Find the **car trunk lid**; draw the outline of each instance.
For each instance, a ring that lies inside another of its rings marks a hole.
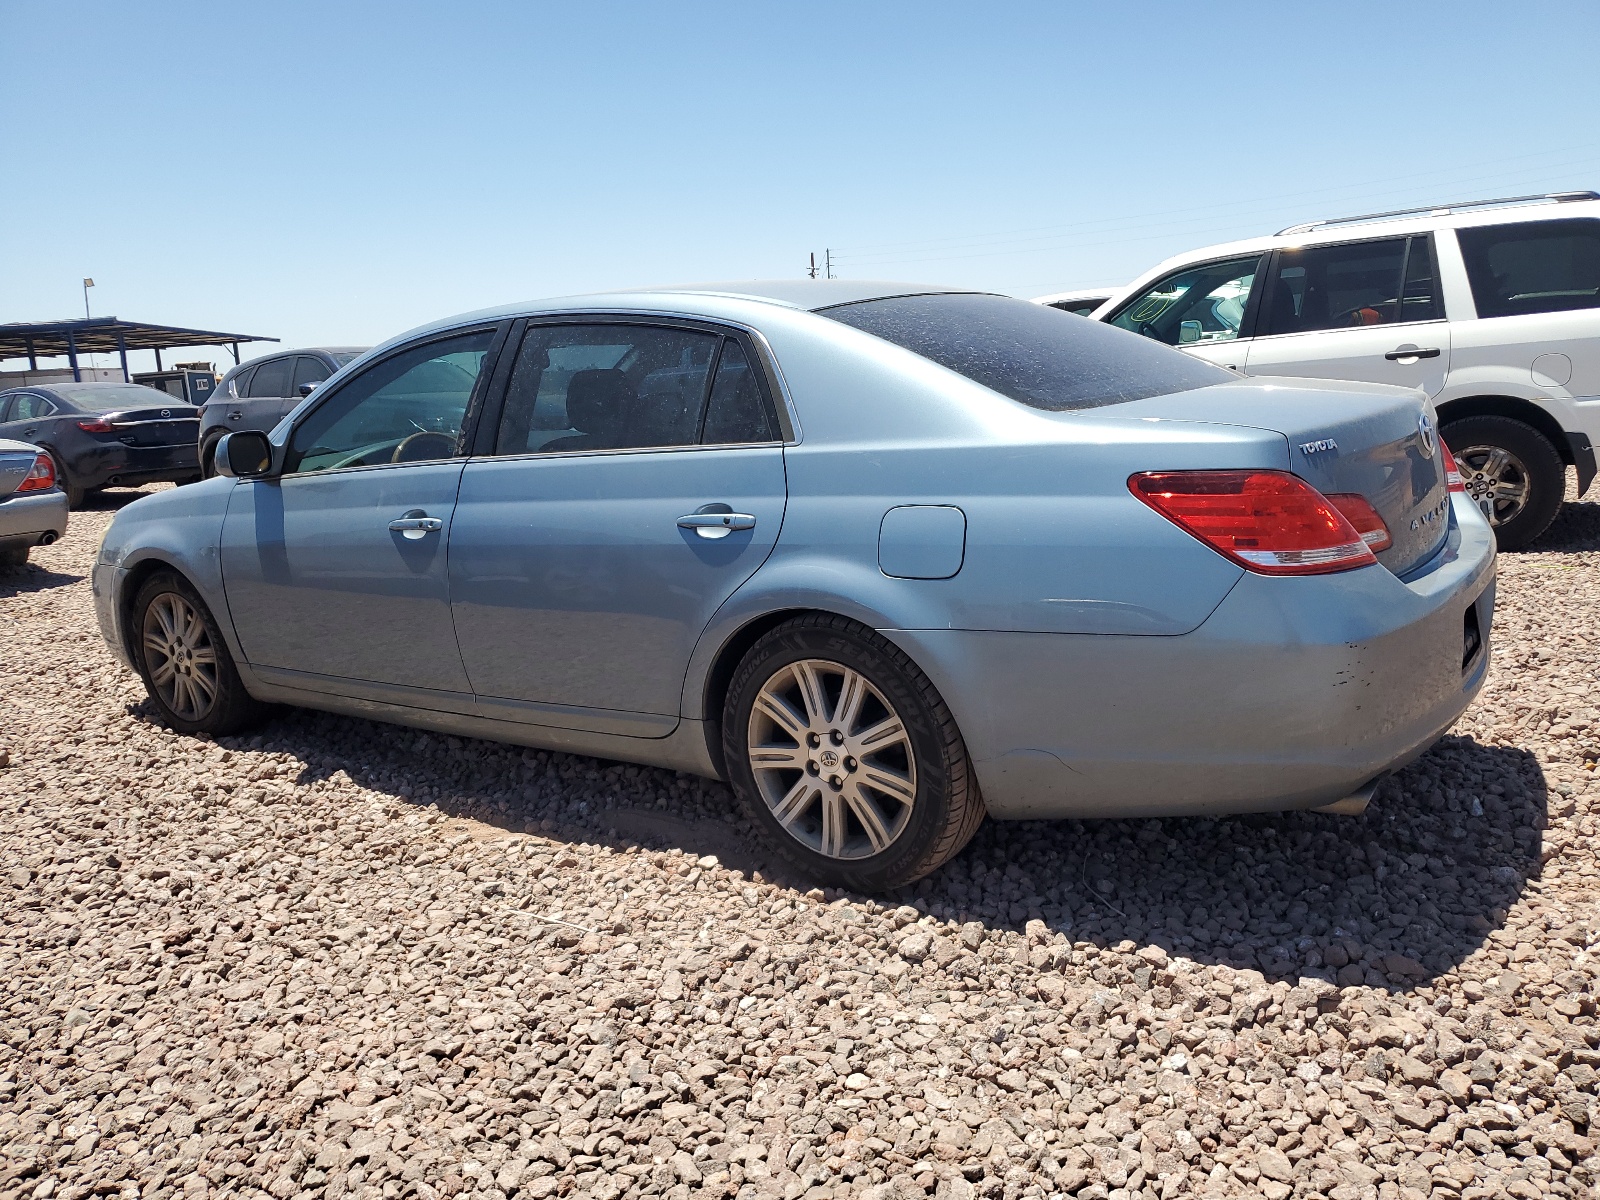
[[[1430,557],[1444,540],[1448,526],[1448,490],[1441,450],[1430,410],[1420,393],[1383,386],[1301,380],[1258,379],[1145,399],[1077,414],[1079,418],[1142,418],[1248,426],[1279,432],[1288,442],[1288,468],[1326,495],[1353,493],[1362,496],[1382,517],[1393,541],[1375,554],[1381,564],[1402,575]]]
[[[98,419],[112,426],[111,435],[128,446],[152,447],[196,443],[198,439],[199,409],[188,405],[174,405],[157,408],[125,409],[98,414]]]
[[[37,459],[38,449],[15,442],[0,442],[0,499],[14,493],[27,477]]]

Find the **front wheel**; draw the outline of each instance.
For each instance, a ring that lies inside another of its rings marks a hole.
[[[247,694],[215,620],[193,587],[175,573],[161,572],[151,577],[140,589],[133,604],[133,629],[137,647],[136,658],[148,694],[167,724],[181,732],[224,736],[244,729],[262,717],[264,706]]]
[[[757,640],[736,671],[723,710],[723,747],[728,776],[745,809],[785,860],[812,879],[865,892],[879,892],[914,882],[938,868],[967,845],[986,813],[956,721],[929,680],[904,653],[869,629],[840,617],[819,614],[790,620]]]
[[[1498,546],[1502,550],[1521,549],[1536,540],[1553,521],[1563,500],[1566,478],[1565,466],[1558,451],[1544,435],[1525,422],[1507,417],[1487,415],[1463,418],[1443,426],[1439,432],[1455,458],[1467,492],[1494,527]]]
[[[221,439],[220,436],[209,440],[202,446],[200,453],[201,479],[207,479],[213,477],[218,473],[216,461],[216,452],[217,446]]]

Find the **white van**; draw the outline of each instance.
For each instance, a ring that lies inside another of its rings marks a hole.
[[[1457,458],[1467,488],[1496,528],[1501,548],[1523,547],[1546,530],[1563,500],[1567,467],[1575,467],[1580,497],[1596,475],[1595,443],[1600,440],[1600,193],[1585,191],[1474,202],[1307,223],[1267,237],[1206,248],[1169,259],[1114,294],[1093,316],[1250,375],[1314,376],[1418,387],[1434,400],[1442,436]]]

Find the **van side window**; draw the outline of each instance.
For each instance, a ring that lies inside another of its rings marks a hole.
[[[1479,318],[1487,318],[1600,307],[1600,220],[1570,219],[1510,224],[1457,230],[1457,234]]]

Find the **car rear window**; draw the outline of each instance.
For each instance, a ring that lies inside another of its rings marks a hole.
[[[187,406],[187,401],[175,401],[165,392],[142,385],[101,385],[89,387],[75,387],[69,384],[52,384],[52,389],[86,411],[106,412],[134,407],[179,404]]]
[[[1081,410],[1211,386],[1234,379],[1230,372],[1140,336],[1045,306],[996,295],[959,293],[890,297],[817,310],[822,314],[916,353],[1018,402],[1047,411]]]

